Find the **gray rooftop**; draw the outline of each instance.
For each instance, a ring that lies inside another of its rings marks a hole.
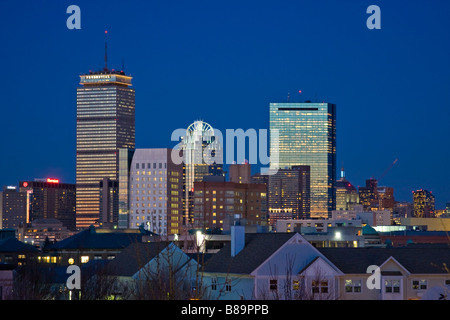
[[[231,256],[231,244],[229,243],[213,256],[205,263],[205,272],[210,272],[242,274],[249,274],[253,271],[292,237],[295,235],[292,233],[250,233],[245,235],[245,248],[234,257]]]
[[[370,247],[358,248],[317,248],[325,256],[343,272],[350,274],[366,273],[367,269],[370,265],[375,265],[380,266],[391,256],[396,260],[411,273],[419,274],[440,273],[449,273],[444,269],[444,265],[450,268],[450,246],[418,247],[403,247],[381,248]]]

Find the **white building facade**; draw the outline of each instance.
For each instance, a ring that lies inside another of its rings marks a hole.
[[[177,165],[172,162],[171,157],[171,149],[162,148],[158,149],[136,149],[132,161],[130,170],[129,197],[130,201],[129,228],[138,228],[143,225],[145,229],[160,235],[178,234],[181,232],[183,212],[183,170],[182,165]]]

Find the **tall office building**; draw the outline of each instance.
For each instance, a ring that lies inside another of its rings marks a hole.
[[[77,154],[76,167],[76,222],[77,228],[85,228],[91,225],[99,225],[103,217],[112,217],[117,220],[119,216],[117,212],[105,212],[101,209],[119,210],[119,206],[114,204],[100,206],[100,199],[105,200],[105,195],[117,193],[117,190],[105,190],[105,187],[116,188],[119,177],[119,148],[135,149],[135,91],[131,86],[132,77],[127,75],[122,71],[109,70],[105,62],[105,68],[101,71],[80,75],[80,85],[77,89],[77,133],[76,150]],[[111,181],[105,184],[103,182],[105,178]],[[118,220],[111,223],[117,224]],[[99,188],[102,181],[102,189]],[[112,200],[118,197],[111,197]]]
[[[16,186],[4,186],[2,191],[0,191],[0,229],[6,228],[10,228],[18,230],[20,226],[27,222],[27,193],[25,192],[18,191]]]
[[[132,158],[130,171],[129,190],[129,201],[130,205],[129,214],[129,228],[138,228],[142,225],[149,231],[162,235],[166,235],[181,234],[182,230],[183,214],[183,165],[173,163],[171,155],[171,149],[160,148],[162,149],[136,149]]]
[[[276,220],[281,219],[306,219],[310,218],[310,188],[310,166],[293,166],[289,169],[278,169],[276,173],[269,175],[269,193],[268,198],[269,216],[272,227],[276,227]]]
[[[30,223],[35,220],[40,219],[57,219],[67,228],[71,230],[75,230],[76,222],[75,210],[76,204],[76,184],[62,183],[57,179],[48,178],[46,179],[36,179],[33,181],[19,181],[20,191],[27,194],[27,223]]]
[[[336,176],[336,105],[329,103],[316,103],[307,102],[303,103],[270,103],[270,168],[283,169],[298,165],[305,165],[310,166],[311,198],[311,206],[310,213],[312,218],[321,217],[330,217],[332,212],[335,208],[335,202],[336,192],[335,188]]]
[[[420,218],[431,218],[435,217],[435,197],[431,191],[421,189],[419,190],[413,191],[413,200],[414,212],[414,216]]]
[[[223,149],[222,142],[217,138],[213,128],[207,123],[203,121],[196,121],[187,128],[185,137],[182,143],[182,148],[184,167],[185,191],[184,206],[185,214],[184,223],[188,225],[192,223],[193,213],[193,200],[194,182],[203,181],[204,176],[225,176],[223,169]]]

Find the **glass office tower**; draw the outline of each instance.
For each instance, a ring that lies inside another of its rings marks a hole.
[[[132,77],[128,76],[122,71],[110,71],[106,67],[103,71],[80,75],[80,81],[81,87],[77,88],[77,146],[76,179],[77,188],[76,193],[76,217],[77,228],[85,228],[91,225],[98,225],[101,217],[119,217],[117,212],[102,212],[100,205],[100,182],[107,178],[112,181],[118,181],[119,171],[119,148],[135,149],[135,92],[131,85]],[[117,224],[117,221],[101,221],[105,223]],[[118,209],[118,205],[113,205],[109,208]]]
[[[310,218],[321,217],[331,217],[331,213],[335,208],[336,157],[336,105],[329,103],[316,103],[307,102],[303,103],[270,103],[270,143],[271,169],[284,169],[299,165],[310,166]]]

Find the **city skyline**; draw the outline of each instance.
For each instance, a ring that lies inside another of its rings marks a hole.
[[[90,70],[97,71],[103,66],[104,30],[108,30],[109,66],[118,70],[123,66],[133,77],[133,86],[136,90],[136,148],[172,148],[177,143],[170,141],[170,133],[177,128],[184,128],[199,118],[220,129],[269,129],[269,103],[292,101],[324,101],[337,104],[337,167],[345,166],[348,180],[355,186],[363,186],[366,179],[380,177],[393,160],[399,158],[398,162],[378,184],[394,187],[396,200],[412,202],[412,190],[430,189],[436,197],[436,209],[443,209],[450,200],[449,175],[446,164],[449,156],[447,120],[450,111],[445,105],[449,97],[449,44],[442,41],[449,26],[444,10],[450,4],[409,2],[408,6],[379,0],[383,18],[381,30],[369,30],[365,27],[367,2],[336,4],[330,1],[277,4],[268,2],[243,4],[232,2],[227,5],[203,3],[197,5],[178,3],[171,5],[161,3],[149,4],[112,2],[106,9],[103,2],[78,1],[82,14],[82,30],[68,30],[65,24],[67,17],[65,10],[70,3],[39,4],[29,1],[27,13],[21,14],[22,6],[9,3],[1,3],[1,41],[10,49],[0,52],[6,76],[1,81],[5,115],[0,123],[0,132],[7,137],[1,144],[2,149],[16,156],[14,163],[5,157],[0,163],[3,169],[0,177],[1,185],[17,185],[19,181],[45,177],[55,177],[66,183],[75,183],[76,105],[76,88],[79,75]],[[28,85],[29,77],[37,78],[32,87]]]

